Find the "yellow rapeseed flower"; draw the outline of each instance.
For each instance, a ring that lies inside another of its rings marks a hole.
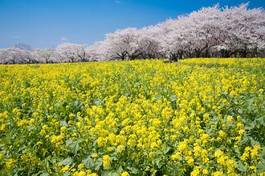
[[[104,155],[103,158],[102,162],[103,160],[103,168],[107,170],[108,169],[110,169],[111,165],[111,159],[109,155]]]
[[[126,171],[125,171],[121,173],[121,176],[129,176],[129,173]]]

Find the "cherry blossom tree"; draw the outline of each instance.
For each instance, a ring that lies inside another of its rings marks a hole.
[[[177,60],[178,58],[189,57],[210,57],[210,48],[219,45],[224,39],[225,31],[220,27],[222,26],[221,19],[222,18],[220,9],[216,6],[208,8],[204,8],[200,11],[194,12],[187,16],[181,16],[174,20],[169,20],[164,23],[160,25],[162,30],[164,31],[162,37],[162,49],[165,54],[166,55],[173,60]]]
[[[129,59],[162,58],[168,58],[173,61],[180,59],[194,57],[265,57],[265,13],[264,9],[258,8],[249,9],[247,3],[236,7],[228,7],[222,8],[217,5],[212,7],[203,8],[186,15],[178,17],[174,19],[170,19],[156,25],[144,27],[140,29],[132,28],[128,28],[120,30],[107,34],[104,40],[96,43],[86,48],[83,44],[65,43],[59,45],[55,50],[49,49],[26,50],[24,45],[17,45],[21,48],[9,48],[0,50],[0,63],[27,63],[40,62],[44,63],[55,62],[69,62],[92,61],[96,61],[118,59],[125,60]]]
[[[68,43],[64,43],[59,45],[58,45],[55,51],[59,56],[60,57],[62,62],[74,62],[83,61],[81,62],[87,61],[87,58],[85,50],[85,46],[80,44]]]
[[[32,56],[32,55],[30,51],[23,50],[18,48],[8,48],[4,49],[1,49],[0,52],[0,63],[5,64],[10,64],[27,63],[36,63],[37,61]]]
[[[43,63],[55,63],[60,62],[59,58],[56,54],[54,49],[35,49],[37,50],[33,50],[32,53],[33,56],[38,62]]]
[[[143,58],[157,58],[161,56],[160,51],[160,43],[159,38],[160,30],[158,26],[152,26],[148,27],[138,30],[138,38],[137,43],[138,51],[140,54],[142,59]]]
[[[248,56],[253,57],[257,56],[258,52],[264,48],[265,24],[264,22],[265,18],[264,10],[260,9],[248,9],[246,3],[238,7],[226,8],[222,9],[217,6],[202,9],[186,16],[178,17],[177,19],[169,20],[161,24],[160,23],[161,34],[160,38],[161,42],[162,50],[165,56],[174,60],[185,57],[209,57],[213,56],[230,57],[232,56],[237,57],[246,57]]]
[[[97,42],[85,49],[85,51],[87,55],[88,60],[91,61],[97,61],[110,60],[111,58],[111,57],[108,52],[109,51],[108,47],[109,49],[108,43],[105,41],[100,41],[102,42]]]
[[[137,29],[135,28],[126,28],[126,29],[115,31],[117,32],[110,33],[106,35],[105,44],[106,48],[107,47],[106,51],[106,55],[107,55],[114,59],[119,59],[123,60],[128,59],[133,59],[137,58],[140,54],[139,50],[138,49],[138,39],[139,35]]]
[[[235,57],[247,57],[251,53],[256,55],[258,50],[263,48],[264,44],[265,30],[265,14],[264,10],[258,8],[250,9],[247,8],[247,4],[243,4],[242,6],[229,8],[224,9],[223,14],[223,30],[226,31],[226,37],[225,41],[221,44],[226,50],[229,54],[225,55],[229,58],[232,54]]]

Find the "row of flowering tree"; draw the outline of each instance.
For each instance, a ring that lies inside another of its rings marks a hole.
[[[69,43],[64,43],[59,45],[54,49],[38,49],[30,50],[18,48],[17,47],[11,48],[0,49],[0,63],[5,64],[26,63],[49,63],[70,62],[81,62],[90,61],[90,59],[88,56],[85,45]]]
[[[171,19],[159,24],[138,29],[134,28],[128,28],[107,34],[104,40],[87,47],[85,45],[68,43],[61,44],[56,49],[36,49],[32,51],[17,49],[19,48],[9,48],[0,50],[0,63],[31,63],[40,62],[44,63],[57,62],[71,62],[109,60],[115,59],[126,60],[153,58],[168,58],[174,61],[184,58],[197,57],[265,57],[265,10],[260,8],[249,9],[245,3],[237,7],[229,7],[222,8],[218,6],[203,8],[201,10],[193,12],[187,15],[177,17],[176,19]]]

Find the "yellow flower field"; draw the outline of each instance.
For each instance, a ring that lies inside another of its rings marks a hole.
[[[148,176],[203,175],[219,176],[224,175],[265,175],[265,59],[189,59],[176,63],[167,63],[161,60],[129,61],[120,61],[85,63],[34,65],[0,65],[0,175],[36,175],[45,176],[52,175],[95,176],[104,175],[115,176],[144,175]]]

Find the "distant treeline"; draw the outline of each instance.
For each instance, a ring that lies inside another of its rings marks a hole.
[[[265,13],[264,9],[260,8],[249,9],[246,4],[235,7],[226,7],[222,8],[218,6],[203,8],[188,15],[180,16],[175,19],[171,19],[159,24],[138,29],[134,28],[128,28],[107,34],[104,40],[96,43],[91,46],[86,46],[81,44],[65,43],[61,44],[54,49],[35,49],[31,50],[27,48],[19,47],[0,49],[0,63],[6,64],[21,63],[47,63],[70,62],[81,62],[90,61],[113,60],[115,59],[126,60],[156,58],[167,58],[173,61],[177,61],[178,59],[200,57],[265,57]]]

